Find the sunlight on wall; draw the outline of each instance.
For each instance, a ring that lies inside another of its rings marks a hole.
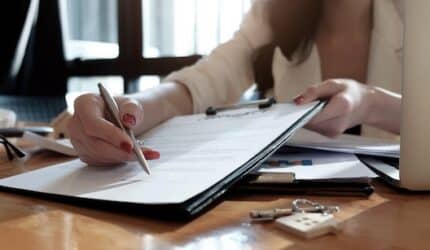
[[[194,54],[207,54],[219,44],[226,41],[232,37],[234,32],[238,30],[243,16],[250,7],[250,0],[148,0],[144,0],[144,20],[145,38],[144,50],[145,57],[172,56],[184,56]]]

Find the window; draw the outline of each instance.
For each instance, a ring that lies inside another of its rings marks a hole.
[[[94,76],[116,75],[120,77],[120,81],[116,78],[112,80],[104,79],[109,82],[113,92],[122,91],[126,92],[143,90],[158,84],[162,76],[173,70],[195,61],[195,57],[187,57],[191,55],[206,55],[217,45],[230,39],[238,28],[244,14],[249,8],[251,0],[104,0],[63,0],[63,16],[65,20],[66,46],[66,56],[72,63],[71,75],[80,77],[69,79],[68,88],[69,92],[80,92],[93,91],[96,83]],[[169,60],[169,67],[164,63],[163,59]],[[115,84],[122,84],[122,87],[115,87]],[[135,31],[142,28],[141,34]],[[159,71],[160,66],[165,69]]]
[[[124,93],[124,88],[123,90],[124,83],[124,79],[120,76],[92,76],[90,77],[69,77],[67,84],[67,88],[66,101],[69,108],[72,113],[73,111],[73,104],[76,98],[80,95],[84,93],[99,93],[98,88],[96,84],[102,82],[105,87],[107,88],[112,95],[120,95]]]
[[[250,0],[147,0],[143,0],[144,46],[144,57],[177,56],[184,56],[194,54],[207,54],[219,44],[226,41],[232,37],[234,32],[238,29],[244,14],[250,7]]]
[[[79,58],[86,59],[109,58],[115,58],[119,55],[118,42],[118,13],[117,0],[66,0],[65,8],[66,18],[62,20],[66,21],[65,29],[66,28],[65,36],[66,40],[66,58],[69,59]]]

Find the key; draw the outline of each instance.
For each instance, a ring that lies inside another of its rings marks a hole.
[[[326,206],[319,204],[319,203],[304,199],[297,199],[292,202],[292,208],[279,208],[264,210],[254,210],[250,212],[250,217],[253,222],[265,222],[272,221],[280,217],[292,215],[294,213],[312,213],[331,214],[335,213],[339,211],[339,206]]]
[[[250,218],[251,218],[253,222],[259,222],[272,221],[276,219],[277,218],[284,216],[288,216],[292,214],[293,213],[293,209],[289,208],[274,208],[276,209],[262,210],[254,210],[250,212]]]
[[[310,212],[315,213],[332,214],[337,212],[340,210],[339,206],[327,206],[305,199],[297,199],[293,201],[292,206],[292,210],[295,212],[304,212],[308,213]]]

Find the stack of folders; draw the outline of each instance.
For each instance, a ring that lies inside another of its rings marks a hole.
[[[293,147],[283,147],[261,165],[261,167],[251,173],[240,183],[236,187],[235,191],[240,192],[250,192],[279,193],[309,195],[361,196],[368,196],[373,193],[373,188],[371,185],[371,179],[377,177],[374,173],[365,166],[355,155],[350,153],[334,152],[303,148]]]

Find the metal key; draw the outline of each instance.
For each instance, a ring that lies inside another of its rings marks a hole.
[[[293,214],[293,209],[289,208],[274,208],[276,209],[260,210],[254,210],[250,212],[250,218],[251,218],[253,222],[261,222],[272,221],[280,217],[287,216]]]
[[[293,212],[317,213],[328,214],[332,214],[337,212],[340,210],[339,206],[326,206],[319,203],[310,201],[311,200],[303,199],[295,199],[292,204],[292,208]]]
[[[297,199],[292,202],[292,208],[279,208],[264,210],[254,210],[250,212],[250,217],[253,222],[265,222],[272,221],[278,218],[291,215],[294,213],[313,213],[332,214],[337,212],[340,210],[338,206],[327,206],[305,199]]]

